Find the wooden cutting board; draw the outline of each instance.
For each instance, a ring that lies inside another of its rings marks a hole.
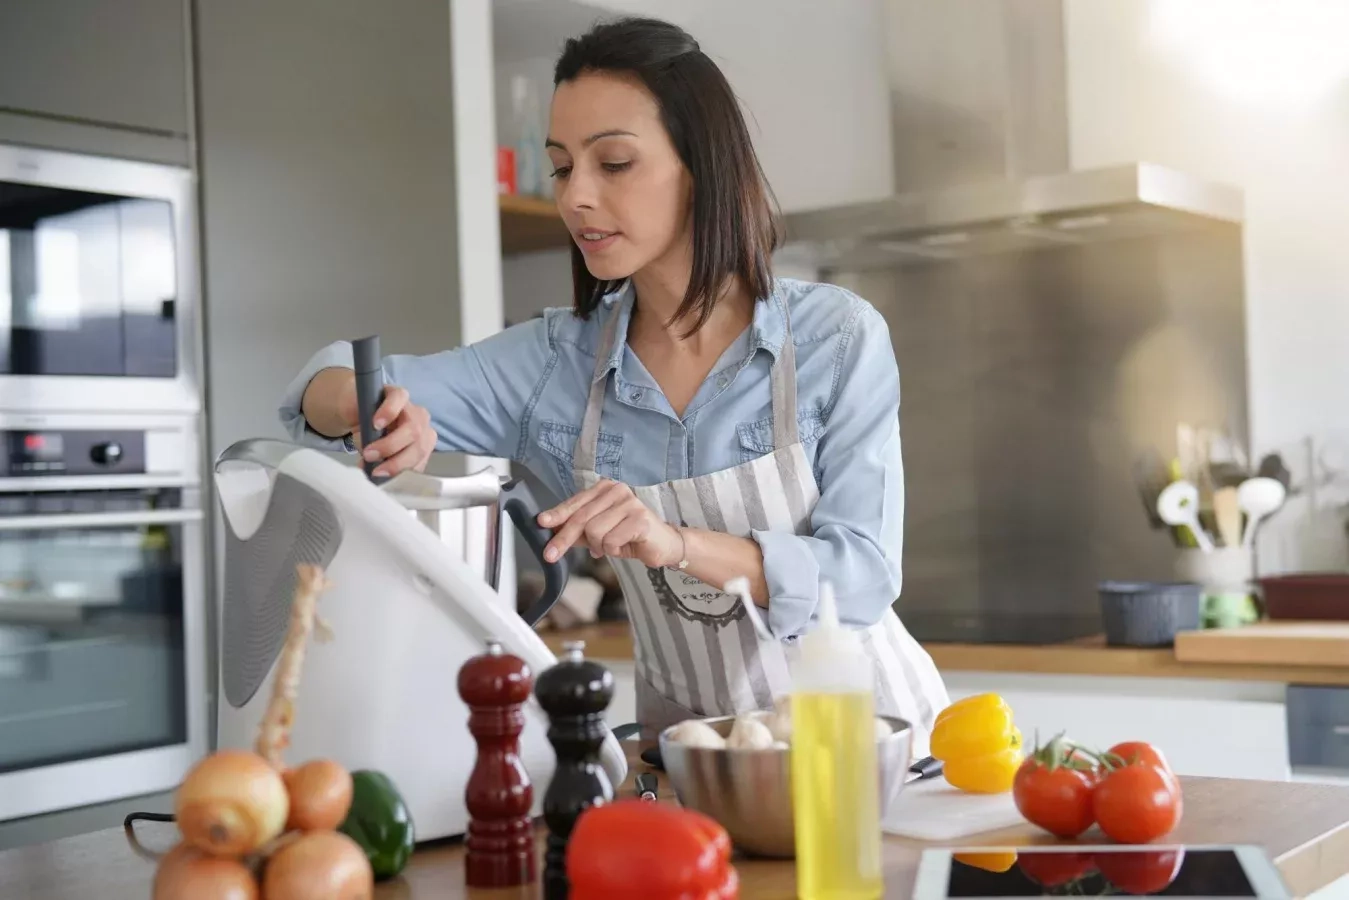
[[[1248,665],[1323,666],[1349,668],[1349,622],[1326,622],[1290,621],[1286,622],[1266,622],[1240,627],[1179,632],[1176,637],[1174,652],[1177,660],[1183,662]]]

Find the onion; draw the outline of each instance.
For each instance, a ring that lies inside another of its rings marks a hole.
[[[152,888],[152,900],[256,900],[259,896],[258,886],[249,868],[237,860],[213,856],[181,842],[159,862]]]
[[[290,810],[286,828],[304,831],[335,830],[345,820],[353,799],[353,779],[349,772],[339,764],[330,760],[313,760],[283,773],[283,779],[289,795]]]
[[[282,833],[289,811],[289,798],[281,775],[260,756],[248,751],[225,749],[206,757],[190,771],[176,793],[175,809],[177,824],[185,840],[199,849],[216,855],[238,857],[254,851]]]
[[[362,848],[346,834],[330,831],[314,831],[306,834],[276,852],[267,862],[263,876],[263,897],[267,900],[371,900],[374,888],[373,870]]]

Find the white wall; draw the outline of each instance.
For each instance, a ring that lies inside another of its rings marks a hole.
[[[1349,52],[1349,3],[1344,0],[1221,0],[1065,0],[1072,163],[1076,169],[1144,159],[1240,186],[1246,194],[1247,299],[1252,439],[1257,453],[1279,450],[1297,475],[1306,472],[1304,438],[1313,437],[1319,446],[1349,446],[1349,235]],[[1262,572],[1345,565],[1349,549],[1338,508],[1346,493],[1341,487],[1320,491],[1316,513],[1305,499],[1290,505],[1271,525],[1261,542]]]
[[[661,17],[689,30],[705,52],[722,68],[747,111],[752,137],[768,178],[785,212],[877,198],[889,193],[893,184],[888,89],[885,79],[882,4],[874,0],[601,0],[597,3],[618,12]]]

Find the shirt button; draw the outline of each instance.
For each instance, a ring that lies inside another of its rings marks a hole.
[[[645,393],[640,389],[635,389],[630,392],[630,399],[635,402],[641,400]]]
[[[725,388],[729,382],[729,378],[725,375],[722,375],[717,378],[717,386],[721,388]]]

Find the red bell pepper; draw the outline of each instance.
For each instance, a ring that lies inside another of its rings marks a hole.
[[[627,799],[585,810],[577,820],[568,843],[566,861],[571,900],[617,900],[628,897],[649,900],[737,900],[739,892],[738,874],[730,863],[731,843],[726,830],[708,816],[670,804]]]

